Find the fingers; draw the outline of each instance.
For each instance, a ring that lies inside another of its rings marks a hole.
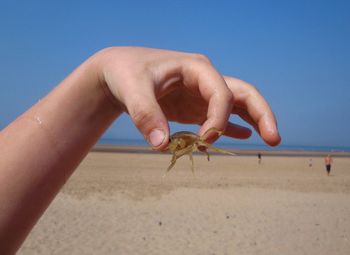
[[[249,138],[252,134],[252,132],[250,129],[240,125],[229,122],[228,121],[224,135],[230,137],[238,139],[245,139]]]
[[[274,146],[279,144],[281,140],[277,127],[277,123],[274,115],[269,105],[257,90],[251,85],[238,79],[230,77],[224,77],[227,85],[235,96],[235,106],[232,110],[233,113],[238,113],[241,117],[252,125],[257,131],[265,142],[270,145]]]
[[[225,130],[231,111],[233,104],[233,95],[226,85],[225,81],[222,77],[211,64],[207,58],[200,55],[195,57],[193,61],[188,61],[183,63],[184,68],[183,73],[184,84],[194,93],[199,94],[208,104],[207,117],[200,129],[199,134],[202,135],[210,128],[215,128],[218,130]]]
[[[153,148],[159,150],[164,150],[168,144],[169,136],[169,128],[167,120],[158,103],[155,97],[152,87],[146,84],[150,82],[144,82],[141,86],[137,86],[130,84],[125,84],[125,89],[122,94],[121,97],[133,122]]]
[[[188,62],[188,59],[182,63],[182,75],[184,85],[194,93],[202,97],[208,104],[207,117],[200,128],[199,135],[203,135],[208,129],[213,128],[220,130],[225,130],[225,135],[236,138],[243,139],[250,137],[251,133],[250,129],[228,122],[228,119],[231,113],[238,113],[242,118],[253,126],[265,142],[271,145],[278,145],[281,139],[278,132],[275,118],[273,113],[268,104],[258,91],[251,85],[240,80],[229,77],[222,77],[211,64],[207,58],[200,55],[191,56],[192,60]],[[218,136],[208,137],[208,141],[214,141]]]

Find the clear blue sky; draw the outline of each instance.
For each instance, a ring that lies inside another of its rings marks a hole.
[[[104,47],[115,45],[134,45],[203,53],[207,55],[220,72],[238,77],[254,84],[268,100],[276,114],[283,139],[283,145],[350,146],[350,1],[307,1],[248,1],[129,1],[0,1],[0,128],[4,128],[12,120],[49,91],[91,54]],[[141,138],[128,117],[124,116],[111,127],[104,136],[110,138]],[[246,143],[260,143],[259,138],[255,135]],[[189,128],[172,124],[172,131]]]

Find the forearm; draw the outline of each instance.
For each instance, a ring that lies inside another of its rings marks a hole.
[[[113,104],[113,100],[108,95],[108,90],[99,78],[99,62],[93,57],[78,68],[55,89],[1,132],[0,141],[0,254],[14,252],[67,179],[97,140],[106,129],[121,112],[117,104]]]

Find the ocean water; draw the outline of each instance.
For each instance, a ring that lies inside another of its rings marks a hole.
[[[231,149],[254,150],[282,151],[307,151],[330,152],[350,152],[350,147],[328,146],[316,146],[294,145],[288,145],[282,144],[275,147],[271,147],[267,145],[263,144],[236,143],[232,142],[233,143],[223,142],[216,142],[214,146]],[[113,139],[103,138],[99,140],[98,144],[109,145],[121,145],[142,146],[148,146],[147,141],[140,139]]]

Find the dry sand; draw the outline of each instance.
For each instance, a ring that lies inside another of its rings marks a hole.
[[[181,158],[170,173],[164,179],[162,176],[170,161],[170,155],[126,153],[91,152],[70,179],[35,227],[17,254],[270,254],[338,254],[350,254],[350,158],[335,158],[331,177],[327,177],[322,158],[313,158],[313,167],[308,166],[309,157],[264,157],[260,166],[256,157],[242,156],[238,157],[222,156],[213,156],[208,163],[205,156],[195,156],[195,177],[191,172],[188,157]]]

